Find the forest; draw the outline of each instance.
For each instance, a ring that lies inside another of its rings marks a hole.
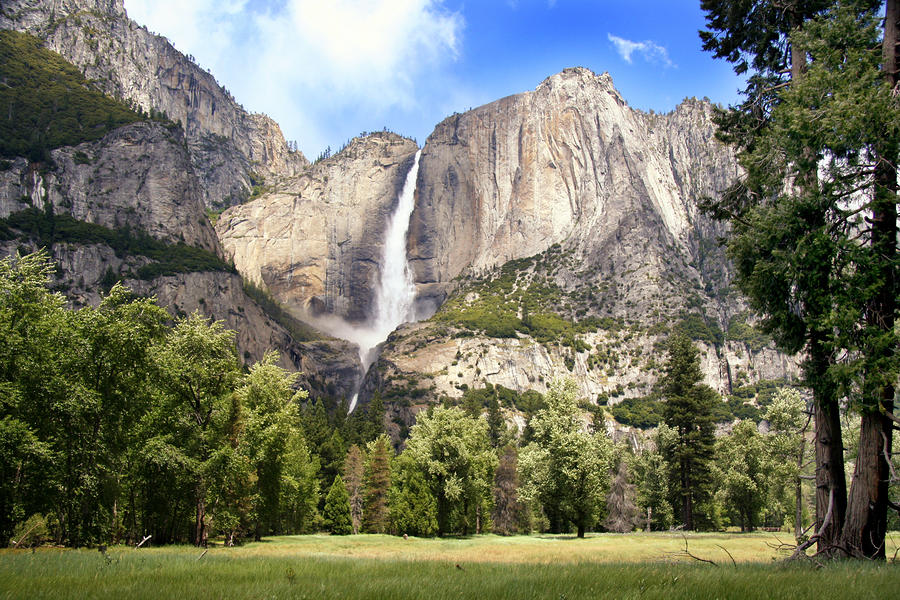
[[[796,389],[780,388],[766,411],[769,431],[763,435],[752,420],[737,423],[729,435],[714,437],[716,394],[701,382],[697,350],[683,334],[670,338],[662,385],[664,421],[651,444],[638,448],[626,442],[612,443],[602,421],[587,423],[571,380],[557,380],[547,395],[526,401],[510,390],[492,387],[422,412],[401,449],[383,432],[384,408],[378,396],[364,409],[347,415],[347,406],[311,401],[271,354],[249,368],[240,363],[230,331],[195,314],[173,320],[152,298],[139,298],[117,283],[97,308],[67,309],[63,297],[49,289],[52,264],[44,252],[0,260],[0,319],[4,341],[0,362],[2,387],[0,525],[3,544],[29,545],[47,540],[71,546],[139,542],[150,535],[153,543],[189,542],[201,545],[218,536],[230,544],[269,535],[326,531],[337,534],[364,532],[433,536],[497,533],[619,531],[667,529],[683,520],[692,529],[776,527],[808,521],[809,503],[799,485],[807,460],[801,431],[808,426],[805,403]],[[522,433],[505,421],[500,405],[529,407],[531,416]]]

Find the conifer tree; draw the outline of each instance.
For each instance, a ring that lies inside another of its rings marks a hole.
[[[337,475],[326,497],[323,512],[323,519],[326,530],[333,535],[349,535],[353,532],[349,496],[340,475]]]
[[[390,464],[391,452],[390,440],[386,435],[382,434],[370,445],[365,466],[365,486],[362,519],[363,530],[369,533],[386,533],[389,528],[389,515],[388,498],[391,485],[391,468]]]
[[[710,461],[713,455],[714,440],[714,422],[713,409],[719,397],[712,389],[703,384],[698,350],[684,334],[676,334],[668,341],[668,357],[661,380],[664,403],[664,421],[674,432],[674,443],[666,454],[672,475],[670,484],[675,506],[680,508],[680,516],[686,529],[695,530],[699,524],[697,518],[702,505],[711,498]]]
[[[345,459],[343,471],[343,478],[349,495],[349,499],[351,510],[351,516],[354,534],[359,532],[362,524],[363,514],[364,484],[364,457],[362,452],[356,444],[352,444],[349,448]]]

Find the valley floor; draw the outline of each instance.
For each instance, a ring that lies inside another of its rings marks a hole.
[[[135,549],[114,546],[104,554],[94,550],[0,550],[0,598],[323,598],[479,598],[791,598],[890,598],[900,589],[900,567],[895,563],[879,564],[855,562],[828,564],[820,570],[810,562],[784,564],[772,546],[791,539],[788,534],[652,534],[595,534],[582,541],[568,536],[479,537],[441,540],[368,535],[342,537],[320,536],[294,536],[274,538],[236,548],[211,547],[207,552],[189,546]],[[683,554],[686,539],[691,554],[715,562],[717,566],[699,562]],[[889,536],[888,556],[895,554],[900,535]]]

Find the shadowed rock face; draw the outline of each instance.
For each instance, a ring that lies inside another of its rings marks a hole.
[[[151,33],[127,18],[122,0],[4,0],[0,17],[0,28],[22,31],[40,37],[47,46],[81,69],[87,78],[95,81],[107,95],[128,100],[148,112],[152,109],[183,125],[192,163],[199,180],[202,198],[207,206],[226,206],[238,203],[249,195],[253,170],[260,177],[271,178],[296,174],[309,164],[303,154],[289,151],[278,124],[265,115],[247,113],[215,79],[174,48],[165,38]]]
[[[314,165],[300,176],[285,181],[273,191],[243,205],[234,207],[223,213],[217,222],[216,229],[227,255],[245,277],[264,283],[274,296],[301,318],[316,319],[330,314],[354,322],[362,322],[369,316],[383,252],[385,230],[417,148],[413,141],[390,133],[376,133],[353,141],[343,151]]]
[[[475,272],[544,251],[555,243],[561,243],[583,263],[600,264],[612,257],[615,268],[639,269],[643,263],[672,259],[672,250],[689,263],[697,259],[697,241],[717,228],[697,213],[696,199],[722,190],[737,174],[734,156],[714,139],[710,103],[687,99],[672,114],[646,114],[628,107],[613,86],[610,76],[570,68],[545,80],[535,91],[508,97],[441,122],[427,140],[421,162],[418,199],[410,230],[410,258],[424,296],[434,296],[463,271]],[[665,265],[642,265],[659,275]],[[698,269],[688,275],[699,279]]]

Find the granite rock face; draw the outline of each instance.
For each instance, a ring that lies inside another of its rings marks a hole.
[[[277,123],[265,115],[247,113],[210,73],[200,68],[171,45],[166,38],[153,34],[127,17],[122,0],[5,0],[0,11],[0,28],[22,31],[42,39],[48,48],[57,52],[76,66],[106,94],[128,101],[148,112],[164,113],[174,121],[182,124],[204,203],[211,207],[229,206],[247,198],[255,178],[273,178],[297,174],[309,164],[302,153],[289,150]]]
[[[52,151],[53,166],[40,168],[22,159],[15,160],[9,169],[0,172],[0,218],[31,206],[42,208],[49,204],[55,213],[68,214],[76,219],[112,228],[129,228],[150,234],[154,238],[173,243],[180,242],[221,254],[216,234],[205,215],[200,191],[180,130],[171,131],[159,123],[141,122],[116,129],[100,140]]]
[[[545,80],[535,91],[511,96],[445,120],[438,125],[425,144],[420,166],[418,199],[410,230],[410,258],[425,296],[433,296],[462,272],[481,272],[511,260],[535,255],[556,244],[562,244],[581,265],[595,267],[596,274],[608,278],[628,270],[637,275],[631,279],[662,279],[675,261],[681,276],[706,284],[699,262],[701,244],[721,230],[698,213],[696,200],[721,190],[738,174],[733,154],[715,140],[710,103],[688,99],[667,115],[648,114],[629,108],[608,77],[580,68],[568,69]],[[646,305],[647,285],[624,299]]]
[[[384,398],[406,398],[392,406],[395,420],[411,426],[416,412],[432,402],[460,398],[466,390],[496,384],[520,392],[545,392],[553,378],[574,377],[582,399],[593,402],[606,397],[610,403],[651,395],[665,357],[664,340],[678,323],[694,324],[706,382],[725,396],[739,387],[768,380],[795,381],[799,375],[798,363],[767,345],[751,347],[727,334],[732,319],[746,319],[746,305],[732,289],[729,264],[718,243],[725,229],[699,212],[697,200],[723,191],[739,174],[734,154],[716,140],[711,103],[689,98],[668,114],[646,113],[629,108],[607,76],[579,68],[566,70],[545,80],[533,91],[505,98],[442,121],[426,141],[420,164],[416,207],[409,230],[409,256],[416,273],[420,303],[434,309],[449,295],[460,306],[477,307],[488,286],[518,273],[513,289],[524,295],[532,282],[545,294],[541,309],[573,324],[590,317],[615,321],[616,327],[579,328],[568,343],[560,333],[550,343],[523,330],[494,337],[444,318],[402,327],[388,339],[359,396],[364,403],[378,389]],[[513,314],[524,319],[522,300],[511,294],[503,302],[517,304]]]
[[[221,255],[222,251],[213,228],[205,214],[199,185],[179,128],[172,130],[156,122],[141,122],[119,128],[97,141],[51,151],[52,165],[31,165],[23,158],[14,159],[0,174],[0,218],[34,207],[112,229],[129,229],[169,243],[183,243]],[[248,363],[258,361],[270,350],[278,351],[281,367],[302,372],[300,382],[311,394],[350,398],[362,373],[356,346],[340,340],[297,341],[244,292],[242,278],[230,272],[190,272],[144,280],[130,277],[151,260],[139,255],[119,255],[105,243],[60,242],[48,249],[58,269],[53,287],[63,291],[73,307],[99,304],[110,273],[138,294],[152,296],[175,317],[197,311],[224,324],[236,332],[235,342],[242,359]],[[34,244],[15,239],[0,242],[0,255],[38,250]]]
[[[341,152],[312,166],[301,175],[284,181],[273,190],[257,199],[225,211],[217,221],[216,228],[226,254],[245,277],[263,285],[298,317],[313,320],[330,315],[352,322],[363,322],[371,313],[373,295],[382,261],[385,230],[418,147],[413,141],[390,133],[375,133],[354,140]]]

